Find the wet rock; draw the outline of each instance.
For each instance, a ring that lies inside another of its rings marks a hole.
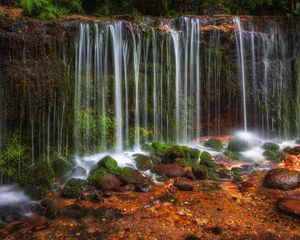
[[[265,150],[269,150],[275,152],[279,150],[280,148],[280,146],[278,144],[270,142],[267,142],[263,144],[262,148]]]
[[[94,191],[95,192],[91,192],[88,197],[88,200],[91,202],[97,203],[101,202],[102,198],[102,194],[100,194]]]
[[[64,188],[63,188],[61,193],[62,197],[67,198],[79,198],[81,195],[83,189],[86,184],[87,186],[87,181],[80,179],[73,178],[69,180]]]
[[[264,179],[264,182],[267,187],[278,189],[287,190],[294,189],[300,186],[300,172],[298,171],[281,168],[277,168],[277,169],[270,170],[266,175]]]
[[[39,203],[35,203],[31,204],[30,208],[32,212],[36,214],[41,216],[46,214],[46,208],[44,207]]]
[[[186,191],[193,191],[194,185],[195,184],[193,180],[182,178],[176,178],[173,185],[179,189],[179,190]]]
[[[181,146],[174,146],[172,147],[168,150],[167,155],[169,159],[184,158],[184,156],[185,158],[184,153],[180,147]]]
[[[118,165],[117,161],[110,156],[107,156],[105,157],[99,161],[98,160],[97,167],[99,168],[103,168],[108,172],[114,174],[115,172],[118,167]]]
[[[139,184],[141,185],[137,185],[135,188],[136,191],[140,192],[144,192],[145,193],[150,191],[151,189],[150,185],[148,184]]]
[[[239,175],[243,176],[241,175],[246,175],[252,172],[255,169],[250,165],[243,165],[239,167],[235,167],[230,170],[233,172],[235,172],[233,173]]]
[[[298,139],[294,142],[297,144],[300,144],[300,139]]]
[[[152,162],[151,157],[141,154],[135,154],[134,156],[133,154],[134,160],[136,164],[137,169],[141,171],[145,171],[151,169],[153,167],[153,163]]]
[[[32,215],[27,221],[30,227],[31,228],[35,231],[39,231],[46,228],[47,226],[47,221],[45,217],[43,216],[39,216],[35,214],[32,214]]]
[[[298,199],[286,198],[282,198],[284,199],[279,199],[277,203],[278,208],[282,211],[286,213],[290,214],[300,219],[300,200]]]
[[[83,168],[81,167],[77,167],[73,169],[71,173],[72,176],[85,176],[87,175],[87,171]]]
[[[170,178],[181,177],[183,177],[185,174],[184,168],[178,165],[174,164],[160,164],[155,167],[155,172],[160,175],[163,176]]]
[[[299,155],[300,153],[300,146],[297,146],[293,148],[288,152],[291,154],[295,155]]]
[[[231,172],[227,169],[223,169],[219,170],[219,177],[221,181],[231,181],[232,177]]]
[[[96,183],[96,186],[101,189],[106,190],[120,191],[119,190],[122,184],[119,178],[116,176],[108,173],[108,174],[105,175],[101,177],[99,177]]]
[[[204,146],[211,148],[215,150],[219,151],[223,149],[223,144],[221,140],[218,139],[214,139],[212,138],[210,139],[205,142],[204,141]]]
[[[118,177],[119,175],[120,180],[125,184],[141,185],[147,183],[148,181],[148,179],[139,171],[138,170],[126,167],[120,171]]]
[[[247,141],[244,140],[239,138],[234,138],[236,139],[232,139],[228,144],[228,150],[232,152],[238,152],[247,151],[245,150],[249,149],[250,145]]]
[[[207,166],[203,165],[199,165],[192,168],[193,173],[197,179],[202,180],[207,179],[208,177],[208,170]]]
[[[10,222],[20,219],[21,215],[17,212],[19,211],[14,210],[14,208],[10,207],[5,207],[0,210],[0,217],[3,222]]]
[[[45,216],[50,219],[53,219],[57,217],[59,213],[59,209],[56,206],[53,200],[49,199],[45,198],[47,199],[44,199],[40,202],[41,206],[45,208]]]
[[[105,169],[101,168],[102,169],[96,169],[92,171],[91,172],[88,178],[88,182],[92,185],[99,189],[106,190],[119,191],[122,184],[121,180],[116,176],[112,174],[107,172]]]

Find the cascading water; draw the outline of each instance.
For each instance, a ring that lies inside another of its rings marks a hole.
[[[237,48],[240,72],[240,74],[242,82],[242,95],[243,101],[242,99],[243,107],[243,111],[244,127],[244,131],[247,132],[247,107],[246,98],[247,100],[246,91],[246,87],[245,64],[244,53],[245,49],[244,48],[243,31],[241,21],[239,17],[234,17],[234,19],[233,20],[237,27],[237,30],[235,35],[236,39],[236,44]]]

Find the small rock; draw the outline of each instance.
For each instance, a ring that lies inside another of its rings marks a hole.
[[[174,186],[178,188],[179,190],[188,191],[193,191],[194,185],[194,181],[189,179],[181,178],[176,178],[174,182]]]
[[[156,166],[155,171],[158,174],[162,176],[165,176],[171,178],[179,177],[183,177],[185,174],[184,168],[178,165],[174,164],[160,164]]]

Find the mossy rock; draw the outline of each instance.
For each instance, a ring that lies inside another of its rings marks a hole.
[[[264,143],[262,147],[264,150],[267,150],[275,152],[279,150],[280,148],[281,147],[277,144],[270,142],[266,142],[268,143]]]
[[[43,161],[39,161],[34,165],[29,167],[23,171],[20,180],[19,184],[25,189],[26,193],[32,197],[33,198],[38,200],[44,198],[52,187],[53,180],[55,176],[53,170],[48,163]]]
[[[122,184],[119,178],[116,176],[112,174],[107,172],[104,168],[100,168],[92,171],[91,172],[88,178],[88,180],[89,184],[94,186],[97,188],[104,190],[109,190],[118,191],[120,188]]]
[[[118,174],[119,175],[117,175],[123,183],[128,184],[143,184],[147,182],[146,178],[141,174],[138,170],[127,167],[123,167],[125,168],[119,169]]]
[[[154,146],[153,148],[151,143],[145,143],[142,147],[143,150],[149,152],[149,153],[153,153],[154,155],[155,151]]]
[[[212,159],[212,158],[211,154],[205,151],[203,151],[200,157],[201,161],[200,162],[201,165],[204,165],[208,167],[209,168],[216,168],[216,164]]]
[[[208,168],[208,177],[210,180],[219,181],[220,179],[219,173],[214,169],[212,168]]]
[[[240,152],[248,150],[250,148],[250,144],[245,140],[237,138],[235,139],[233,139],[229,141],[227,149],[229,150],[227,151],[236,152]]]
[[[70,170],[70,166],[67,162],[67,161],[62,158],[57,157],[53,159],[52,160],[50,164],[54,172],[55,176],[55,177],[59,177],[64,175]]]
[[[290,150],[291,152],[293,148],[289,146],[286,146],[283,150],[283,152],[288,153],[290,153]]]
[[[165,156],[170,148],[175,145],[169,144],[165,144],[161,142],[157,141],[153,141],[151,145],[154,150],[154,154],[158,156]]]
[[[45,208],[45,216],[50,219],[55,219],[59,214],[59,210],[55,205],[54,201],[50,199],[46,198],[46,199],[41,200],[40,205],[41,203],[41,206]]]
[[[219,151],[223,149],[223,145],[222,141],[218,140],[220,139],[214,139],[212,138],[210,139],[205,142],[204,141],[204,146],[211,148],[217,151]]]
[[[105,157],[99,161],[98,160],[97,167],[100,168],[104,168],[108,173],[115,174],[116,170],[117,172],[118,166],[118,165],[117,161],[110,156],[107,156]]]
[[[267,160],[280,162],[281,161],[283,160],[285,156],[280,152],[277,151],[275,152],[271,150],[265,150],[263,154],[266,158]]]
[[[201,153],[202,152],[198,149],[192,148],[190,148],[190,158],[193,159],[199,160]]]
[[[180,158],[176,158],[174,162],[174,163],[183,167],[190,167],[195,166],[199,164],[199,160],[197,159],[192,159]]]
[[[134,156],[133,154],[134,160],[136,164],[137,169],[141,171],[145,171],[153,168],[153,163],[151,157],[141,154],[135,154]]]
[[[227,157],[233,160],[234,160],[238,161],[242,159],[241,158],[240,154],[236,152],[232,152],[227,150],[227,152],[226,150],[223,154]]]
[[[202,180],[207,179],[208,177],[208,167],[204,165],[200,165],[193,167],[192,170],[193,173],[197,179]]]
[[[61,195],[65,198],[79,198],[81,194],[83,188],[87,185],[87,181],[85,180],[73,178],[71,179],[70,179],[62,190]]]

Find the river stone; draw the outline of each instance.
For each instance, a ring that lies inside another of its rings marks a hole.
[[[299,218],[300,218],[300,200],[298,199],[286,198],[282,198],[284,199],[279,199],[277,203],[279,209],[284,212],[291,214]]]
[[[176,178],[173,185],[179,189],[179,190],[186,191],[193,191],[194,185],[194,181],[189,179],[181,178]]]
[[[174,164],[160,164],[155,167],[155,172],[160,175],[165,177],[172,178],[179,177],[183,177],[185,175],[185,171],[184,168],[178,165]]]
[[[277,168],[269,171],[266,175],[264,179],[264,182],[267,187],[278,189],[287,190],[294,189],[300,186],[300,173],[299,171],[291,170],[283,168]]]

